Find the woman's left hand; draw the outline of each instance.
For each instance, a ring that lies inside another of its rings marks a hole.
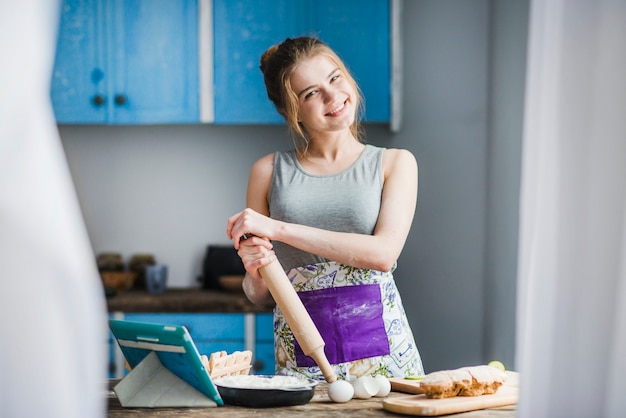
[[[273,239],[273,235],[276,228],[276,221],[249,208],[247,208],[242,211],[232,216],[228,219],[227,230],[227,235],[233,242],[235,248],[239,251],[239,241],[253,235],[259,237],[269,240]]]

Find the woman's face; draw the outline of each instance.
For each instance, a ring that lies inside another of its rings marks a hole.
[[[345,75],[336,64],[324,55],[316,55],[300,63],[294,70],[290,78],[291,86],[298,98],[299,112],[299,120],[310,134],[322,131],[336,131],[346,129],[355,121],[356,109],[354,104],[355,92]]]

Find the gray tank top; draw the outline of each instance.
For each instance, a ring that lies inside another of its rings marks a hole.
[[[366,144],[365,149],[352,166],[341,172],[330,175],[314,175],[306,172],[298,162],[294,150],[283,152],[276,152],[274,158],[274,168],[269,200],[270,217],[279,220],[333,231],[366,234],[373,234],[380,210],[383,183],[382,164],[382,157],[385,149]],[[281,264],[285,270],[321,262],[332,261],[297,249],[281,242],[274,241],[274,250]]]

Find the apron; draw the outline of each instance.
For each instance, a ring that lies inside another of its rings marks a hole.
[[[388,377],[415,376],[424,374],[420,356],[395,284],[392,273],[351,267],[332,262],[325,262],[287,270],[287,275],[320,333],[325,343],[324,351],[339,378],[350,380],[366,375],[381,374]],[[323,375],[313,359],[304,354],[279,308],[274,308],[274,340],[277,374],[303,376],[315,379],[323,379]]]

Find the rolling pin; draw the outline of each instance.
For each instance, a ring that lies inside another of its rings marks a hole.
[[[325,343],[310,316],[285,273],[278,260],[258,269],[276,303],[283,314],[295,337],[302,349],[305,355],[310,356],[316,363],[320,369],[325,379],[328,383],[332,383],[336,381],[337,377],[326,356],[324,350]]]

